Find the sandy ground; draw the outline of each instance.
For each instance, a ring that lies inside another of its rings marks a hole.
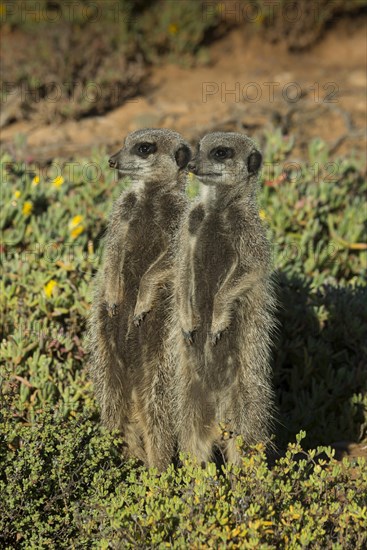
[[[187,69],[172,65],[156,68],[152,71],[147,88],[148,93],[131,101],[103,116],[46,125],[32,121],[19,121],[1,129],[0,145],[18,158],[41,161],[48,161],[55,157],[67,158],[88,154],[96,147],[106,147],[108,152],[113,152],[129,131],[148,126],[170,127],[180,132],[193,143],[205,132],[218,129],[243,131],[262,143],[264,132],[279,127],[286,136],[289,132],[296,137],[295,155],[302,157],[311,138],[319,136],[328,142],[332,153],[349,153],[355,150],[364,150],[366,143],[365,131],[366,123],[366,34],[362,25],[355,28],[340,22],[310,52],[290,54],[282,44],[263,43],[257,35],[246,36],[243,30],[237,29],[210,48],[211,63],[207,66]]]

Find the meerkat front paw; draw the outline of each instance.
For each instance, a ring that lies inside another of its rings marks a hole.
[[[194,341],[193,334],[194,336],[195,330],[185,330],[182,328],[181,330],[185,341],[189,346],[193,345]]]
[[[148,313],[150,312],[153,306],[153,304],[149,303],[146,299],[145,303],[138,299],[134,312],[133,319],[135,326],[140,326],[143,321]]]
[[[216,329],[212,329],[209,336],[210,336],[210,340],[213,346],[217,344],[217,343],[221,338],[224,332],[228,330],[228,327],[224,327],[226,328],[215,330]]]
[[[192,345],[194,342],[194,335],[198,328],[200,324],[200,317],[195,307],[193,306],[191,300],[191,307],[186,308],[186,310],[180,312],[180,319],[181,331],[185,341],[187,344]]]
[[[188,323],[182,322],[181,325],[181,329],[182,335],[184,338],[185,342],[191,346],[192,346],[195,340],[195,332],[197,331],[199,323],[197,322]]]
[[[122,304],[123,293],[122,286],[120,285],[116,287],[112,287],[112,285],[108,285],[105,292],[105,302],[108,315],[111,318],[117,315],[121,302]]]
[[[138,313],[134,313],[133,320],[134,325],[137,327],[139,327],[146,316],[148,312],[149,311],[142,311]]]
[[[219,341],[222,336],[224,332],[228,330],[230,324],[229,320],[224,319],[220,320],[217,321],[213,319],[209,336],[211,341],[212,345],[214,345]]]
[[[107,312],[109,317],[113,317],[117,315],[118,308],[118,304],[117,303],[113,303],[111,304],[107,303],[106,306]]]
[[[215,345],[220,339],[225,331],[227,331],[231,323],[231,319],[230,310],[224,306],[219,301],[215,301],[213,310],[212,321],[209,336],[212,344]]]
[[[210,332],[210,340],[213,346],[219,341],[224,331],[228,329],[223,329],[225,330],[221,330],[214,332]]]

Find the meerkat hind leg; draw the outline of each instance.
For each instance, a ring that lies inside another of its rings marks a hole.
[[[142,431],[139,426],[135,423],[130,422],[125,425],[124,432],[124,438],[127,444],[127,454],[129,458],[137,459],[146,464],[148,463],[147,454],[144,448],[143,435]]]
[[[167,468],[173,459],[174,451],[174,442],[173,437],[170,436],[164,425],[160,426],[154,425],[156,426],[148,427],[144,438],[145,442],[145,447],[147,458],[147,467],[156,467],[160,472]]]
[[[183,434],[181,436],[181,451],[189,454],[196,461],[200,464],[205,464],[211,460],[213,456],[213,446],[215,439],[211,433],[205,433],[204,435],[202,430],[198,431],[193,430],[189,433]]]
[[[233,437],[227,441],[225,447],[225,453],[226,461],[229,463],[236,465],[240,465],[241,463],[241,453],[236,442],[236,439],[237,438]]]
[[[207,463],[213,456],[213,445],[218,436],[218,429],[215,422],[215,417],[214,404],[212,404],[205,394],[204,389],[199,388],[197,384],[192,384],[189,398],[182,409],[183,413],[183,417],[181,420],[181,425],[179,441],[180,450],[186,453],[188,453],[200,463]]]

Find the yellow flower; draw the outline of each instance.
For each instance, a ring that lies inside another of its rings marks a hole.
[[[295,510],[293,506],[294,505],[290,505],[289,512],[291,513],[292,517],[292,519],[298,519],[302,516],[297,512],[295,512]]]
[[[17,189],[14,193],[14,195],[15,199],[19,199],[21,195],[21,192],[18,190]]]
[[[69,229],[71,230],[75,228],[83,221],[84,217],[85,216],[79,215],[75,215],[69,223]]]
[[[39,184],[40,180],[39,176],[35,176],[32,181],[32,186],[37,186]]]
[[[52,185],[57,188],[62,186],[64,182],[64,178],[62,176],[58,176],[52,181]]]
[[[83,222],[84,216],[80,215],[76,215],[70,220],[69,225],[70,234],[73,239],[77,238],[84,230],[85,229],[83,225],[81,224],[82,220]]]
[[[265,210],[261,209],[259,212],[259,216],[261,220],[267,220],[268,218],[266,213]]]
[[[194,179],[194,173],[192,172],[188,172],[188,177],[190,181],[193,181]]]
[[[255,24],[260,26],[261,25],[262,25],[265,19],[265,17],[263,13],[258,13],[260,14],[256,16],[255,20]]]
[[[170,24],[168,28],[168,32],[173,35],[177,34],[178,30],[178,26],[176,24],[172,23],[173,24]]]
[[[77,238],[84,230],[84,226],[80,225],[78,226],[72,230],[70,234],[73,239]]]
[[[58,285],[56,281],[52,279],[44,287],[44,292],[47,298],[49,298],[52,296],[54,289],[58,287]]]
[[[23,203],[22,212],[24,216],[29,216],[33,209],[33,203],[30,201],[25,201],[24,205]]]

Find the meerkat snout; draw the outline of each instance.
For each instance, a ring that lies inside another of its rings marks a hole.
[[[187,167],[189,171],[195,174],[196,166],[196,158],[192,158],[190,162],[188,163]]]
[[[108,163],[109,161],[109,167],[112,168],[116,168],[117,166],[117,155],[114,155],[110,157]]]

